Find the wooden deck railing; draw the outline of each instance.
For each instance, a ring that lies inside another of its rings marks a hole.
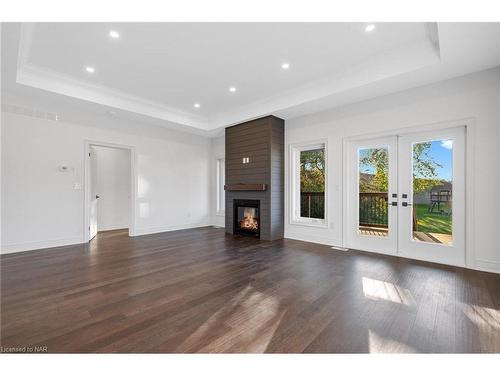
[[[388,227],[388,192],[361,192],[359,195],[359,225],[362,226],[386,228]],[[324,218],[325,192],[301,192],[300,213],[301,217]]]
[[[361,192],[359,195],[359,225],[364,226],[388,228],[388,192]]]
[[[300,205],[300,216],[302,217],[319,218],[324,219],[324,212],[325,192],[301,192],[300,196],[301,200]]]

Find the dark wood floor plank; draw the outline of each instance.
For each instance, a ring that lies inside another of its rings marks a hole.
[[[5,347],[38,345],[47,347],[49,352],[161,352],[175,353],[254,352],[287,353],[313,352],[320,353],[387,352],[500,352],[500,275],[356,251],[342,252],[323,245],[291,240],[266,241],[226,235],[223,229],[206,227],[130,238],[125,231],[102,232],[88,244],[10,254],[1,256],[1,345]]]

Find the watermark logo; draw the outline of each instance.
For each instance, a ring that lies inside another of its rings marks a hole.
[[[0,346],[0,353],[47,353],[48,351],[48,347],[46,346],[41,346],[43,345],[38,346],[34,345],[36,346],[18,346],[8,347]]]

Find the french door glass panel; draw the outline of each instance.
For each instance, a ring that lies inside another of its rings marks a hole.
[[[412,148],[413,179],[412,183],[413,195],[413,201],[412,235],[414,241],[428,242],[449,245],[453,244],[452,222],[453,188],[453,170],[452,166],[453,154],[453,139],[440,139],[413,143]]]
[[[388,206],[389,166],[389,148],[387,146],[376,148],[358,148],[359,183],[358,190],[359,197],[358,210],[359,208],[358,223],[359,233],[363,235],[387,237],[389,232],[388,220],[389,214]]]

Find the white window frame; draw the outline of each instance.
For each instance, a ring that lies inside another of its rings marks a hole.
[[[290,184],[291,188],[290,193],[290,224],[310,226],[325,228],[329,227],[328,226],[328,147],[327,140],[324,139],[315,141],[304,143],[290,145],[290,175],[291,179]],[[324,218],[322,219],[302,217],[300,215],[300,152],[310,150],[319,149],[323,147],[325,154],[325,181]]]
[[[216,167],[217,171],[216,170],[217,182],[217,193],[216,214],[218,215],[225,216],[225,192],[224,188],[225,180],[225,158],[219,158],[216,163]]]

